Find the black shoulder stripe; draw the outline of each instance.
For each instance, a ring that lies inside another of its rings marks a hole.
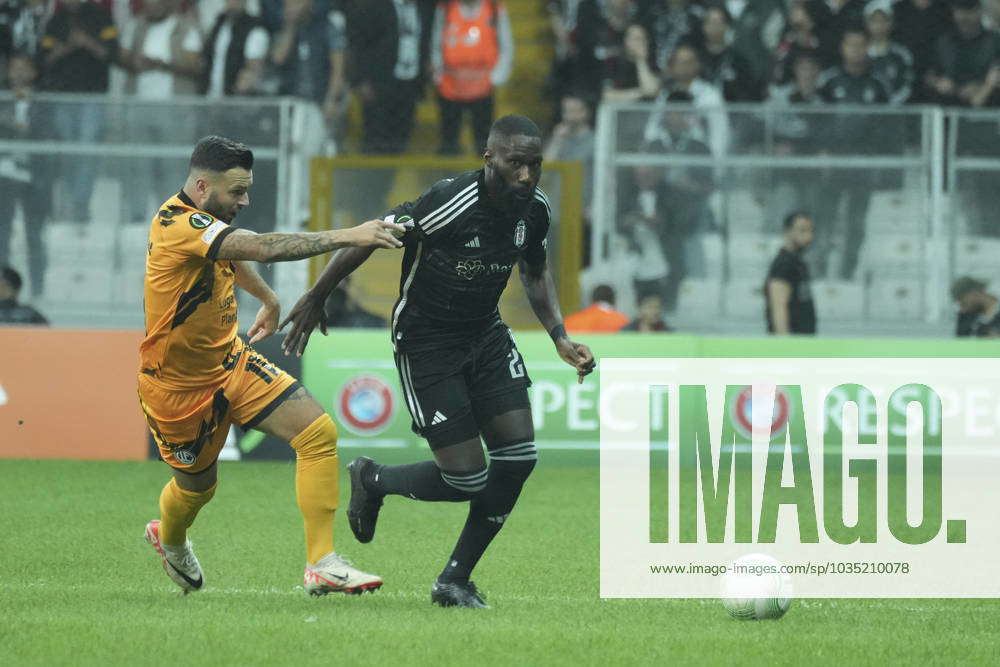
[[[235,231],[236,227],[229,226],[218,233],[210,246],[206,256],[211,260],[216,260],[223,239],[231,233]]]

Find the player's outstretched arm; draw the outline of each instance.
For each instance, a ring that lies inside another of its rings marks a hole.
[[[234,261],[236,284],[259,300],[262,304],[252,325],[246,334],[252,344],[274,333],[277,329],[280,316],[280,303],[277,295],[267,284],[250,263],[243,261]]]
[[[279,330],[291,323],[291,327],[283,342],[283,350],[286,355],[293,354],[301,356],[314,329],[318,326],[323,334],[327,334],[326,322],[327,318],[324,305],[329,295],[341,281],[368,259],[374,249],[370,247],[355,247],[340,250],[330,259],[314,286],[299,299],[281,324]]]
[[[593,355],[588,346],[570,340],[564,326],[554,283],[545,261],[533,266],[522,259],[518,264],[522,283],[529,301],[535,314],[552,339],[560,358],[577,369],[578,382],[582,383],[584,377],[593,371],[595,363]]]
[[[222,240],[216,258],[223,260],[253,260],[267,263],[302,259],[347,247],[398,248],[404,245],[397,239],[406,231],[399,225],[381,220],[372,220],[351,228],[318,232],[256,234],[247,230],[236,229]]]

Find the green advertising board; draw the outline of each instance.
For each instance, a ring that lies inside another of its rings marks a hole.
[[[612,357],[635,358],[717,357],[722,358],[759,357],[793,358],[858,357],[911,357],[917,360],[923,357],[979,357],[1000,355],[1000,343],[982,340],[944,341],[877,339],[867,340],[791,338],[731,339],[676,335],[654,335],[629,333],[580,335],[575,338],[589,345],[598,359],[598,370],[579,385],[574,370],[558,358],[550,339],[542,332],[519,332],[515,337],[533,384],[530,391],[538,446],[545,448],[582,449],[597,448],[599,438],[598,405],[600,359]],[[404,403],[387,331],[338,330],[325,337],[315,333],[303,358],[302,381],[338,423],[341,446],[423,447],[422,440],[410,430],[411,419]]]

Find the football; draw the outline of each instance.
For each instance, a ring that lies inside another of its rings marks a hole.
[[[722,578],[720,596],[727,612],[734,618],[741,620],[780,619],[789,609],[792,599],[792,584],[790,576],[786,573],[781,572],[781,562],[765,554],[756,553],[746,555],[731,563]]]

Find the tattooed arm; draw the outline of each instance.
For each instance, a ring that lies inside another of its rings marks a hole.
[[[345,247],[397,248],[403,246],[394,234],[402,235],[404,229],[396,224],[379,220],[372,220],[352,228],[319,232],[257,234],[247,230],[235,229],[221,241],[216,258],[222,260],[253,260],[265,263],[303,259]]]

